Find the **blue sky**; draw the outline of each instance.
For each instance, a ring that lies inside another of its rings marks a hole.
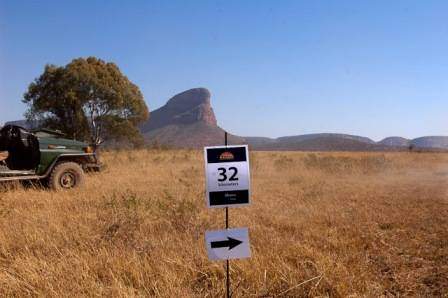
[[[193,87],[207,87],[212,93],[212,103],[220,125],[234,134],[271,137],[320,132],[337,132],[363,135],[378,140],[386,136],[398,135],[410,138],[425,135],[448,135],[448,1],[228,1],[40,1],[0,0],[0,123],[21,118],[26,108],[20,101],[29,83],[42,72],[45,64],[64,65],[75,57],[94,56],[117,63],[123,72],[140,87],[151,110],[158,108],[175,94]]]

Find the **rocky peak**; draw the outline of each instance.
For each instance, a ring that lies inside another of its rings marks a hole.
[[[210,102],[211,94],[206,88],[195,88],[183,92],[172,97],[167,103],[165,107],[172,112],[176,121],[185,124],[201,121],[213,126],[218,125]]]
[[[183,92],[176,95],[168,100],[167,104],[151,113],[149,121],[142,126],[142,132],[146,132],[155,129],[168,125],[185,125],[197,123],[204,123],[211,126],[217,126],[217,121],[210,102],[211,95],[208,89],[202,88],[195,88]]]

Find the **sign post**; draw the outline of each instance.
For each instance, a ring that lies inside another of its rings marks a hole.
[[[230,261],[228,258],[226,261],[226,294],[227,298],[230,298]],[[226,218],[226,229],[229,229],[229,211],[228,207],[225,208]],[[225,130],[225,145],[227,148],[228,144],[228,134]],[[231,239],[230,237],[229,240]],[[230,251],[230,246],[229,249]]]
[[[250,173],[248,147],[247,145],[233,146],[228,146],[228,139],[227,132],[225,132],[225,146],[204,147],[206,180],[206,190],[207,206],[210,208],[225,208],[225,230],[207,231],[205,237],[208,255],[210,260],[226,260],[226,297],[230,298],[230,259],[250,258],[250,248],[249,237],[247,228],[233,229],[229,229],[229,207],[236,207],[250,205]]]

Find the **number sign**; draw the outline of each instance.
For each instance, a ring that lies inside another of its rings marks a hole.
[[[212,147],[205,147],[206,179],[207,201],[208,207],[213,208],[233,207],[235,206],[248,205],[250,202],[250,176],[248,152],[248,147],[244,145],[240,146]]]

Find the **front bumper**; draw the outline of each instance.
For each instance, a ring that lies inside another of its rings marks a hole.
[[[88,172],[101,172],[106,167],[101,163],[87,163],[89,164],[85,164],[85,170]]]
[[[84,170],[88,172],[101,172],[105,167],[104,165],[100,160],[98,153],[94,153],[90,158],[90,162],[84,164]]]

